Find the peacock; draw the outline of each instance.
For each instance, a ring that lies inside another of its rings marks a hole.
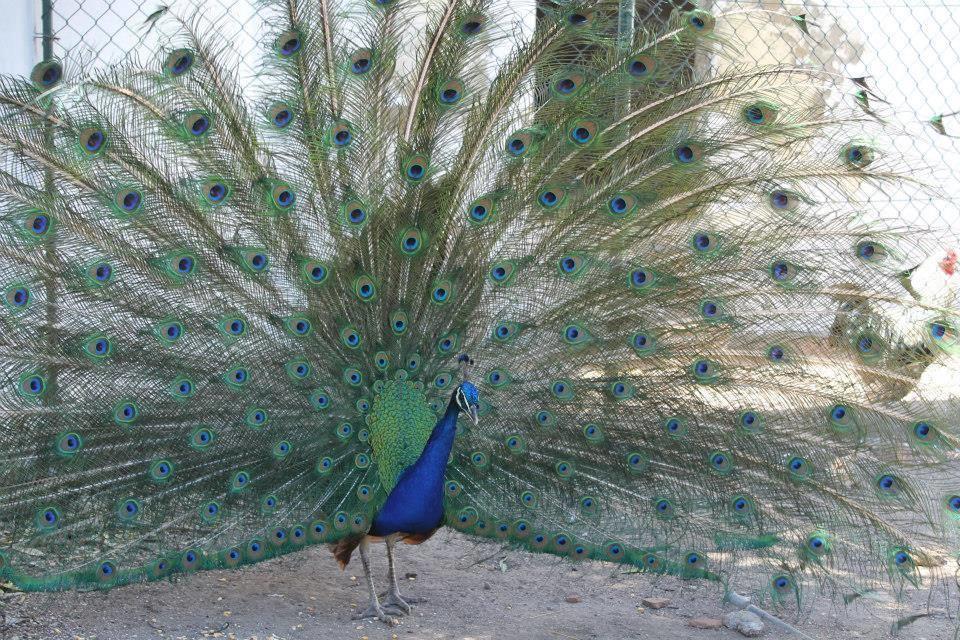
[[[48,59],[26,77],[0,80],[0,342],[0,577],[25,590],[106,588],[253,563],[325,544],[344,567],[358,550],[371,602],[356,615],[391,623],[411,610],[396,584],[395,544],[423,542],[441,527],[569,559],[619,563],[630,570],[707,580],[784,607],[800,607],[811,589],[849,598],[946,584],[960,552],[960,493],[957,308],[904,287],[903,272],[946,249],[946,238],[891,213],[889,194],[944,195],[917,167],[936,158],[903,158],[888,141],[898,132],[883,116],[859,108],[851,79],[794,62],[754,64],[739,34],[758,25],[813,38],[804,17],[739,7],[715,13],[678,1],[662,22],[646,19],[627,2],[436,0],[263,0],[262,60],[254,77],[241,76],[230,45],[202,15],[161,15],[177,31],[161,51],[105,70]],[[385,541],[390,583],[382,601],[371,576],[370,543]]]

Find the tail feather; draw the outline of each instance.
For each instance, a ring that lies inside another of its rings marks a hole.
[[[345,570],[351,559],[353,551],[357,548],[363,539],[363,535],[359,537],[345,538],[339,540],[330,546],[332,552],[341,570]]]
[[[0,83],[0,210],[5,221],[0,406],[8,420],[0,433],[1,574],[27,589],[109,586],[205,568],[238,566],[316,543],[332,544],[343,568],[393,483],[381,473],[417,452],[376,449],[389,420],[371,410],[387,379],[403,381],[439,415],[458,379],[456,356],[467,351],[479,365],[480,426],[461,425],[446,480],[446,523],[461,530],[572,558],[606,559],[653,571],[729,582],[762,567],[761,590],[782,603],[798,599],[810,582],[856,590],[939,581],[957,544],[956,398],[930,380],[933,369],[956,373],[957,311],[904,290],[898,275],[936,250],[936,236],[869,212],[890,186],[920,195],[925,187],[900,172],[905,163],[866,138],[883,134],[880,121],[836,99],[842,83],[831,74],[791,64],[756,67],[739,62],[736,16],[678,11],[658,33],[638,28],[625,43],[604,3],[541,9],[536,19],[487,0],[416,3],[264,2],[274,17],[260,74],[244,92],[215,35],[180,18],[181,36],[159,62],[63,80],[44,67],[31,79]],[[422,41],[406,27],[425,20]]]

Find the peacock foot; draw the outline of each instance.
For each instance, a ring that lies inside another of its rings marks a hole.
[[[390,615],[379,603],[371,602],[369,606],[363,611],[357,613],[352,616],[352,620],[357,620],[373,618],[392,626],[398,624],[398,620]],[[391,607],[390,614],[397,615],[401,615],[397,611]]]
[[[404,600],[397,592],[388,592],[381,605],[386,609],[396,610],[397,611],[402,612],[401,615],[405,615],[411,613],[411,604]]]
[[[393,592],[387,591],[379,595],[382,606],[386,609],[388,607],[396,608],[404,613],[409,613],[411,609],[411,605],[427,603],[427,599],[422,597],[401,597],[399,592]]]

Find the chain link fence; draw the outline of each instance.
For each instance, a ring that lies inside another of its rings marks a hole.
[[[157,18],[170,11],[187,18],[197,15],[205,17],[241,56],[241,63],[251,72],[256,62],[249,54],[255,54],[259,34],[265,25],[254,0],[169,0],[152,4],[130,0],[49,0],[55,58],[81,61],[85,64],[114,65],[120,63],[135,52],[154,51],[171,33],[170,25]]]
[[[953,112],[960,109],[960,78],[953,71],[960,66],[960,25],[955,12],[960,3],[949,0],[702,0],[696,3],[684,0],[637,0],[636,14],[646,23],[664,19],[676,4],[695,4],[713,11],[728,13],[746,9],[767,11],[779,28],[746,22],[737,29],[737,36],[746,43],[746,53],[759,63],[786,61],[817,66],[862,83],[865,111],[880,107],[887,118],[892,114],[899,131],[897,146],[911,164],[932,167],[934,181],[945,185],[960,184],[960,163],[956,141],[960,138],[960,118]],[[260,55],[266,17],[255,0],[161,0],[156,4],[119,0],[37,0],[50,14],[49,35],[53,56],[80,65],[115,65],[134,53],[144,60],[171,36],[174,24],[155,18],[167,12],[211,24],[237,53],[242,77],[254,74]],[[926,225],[937,225],[960,239],[960,211],[956,196],[945,192],[936,203],[899,202]],[[797,28],[787,29],[775,21],[789,21],[793,15]]]
[[[952,0],[669,0],[636,0],[636,15],[647,24],[665,20],[672,9],[699,6],[714,12],[734,15],[747,9],[766,13],[763,21],[743,20],[736,25],[736,37],[745,43],[745,54],[759,64],[783,62],[815,66],[850,79],[851,94],[859,90],[858,104],[868,114],[879,113],[893,125],[892,143],[909,168],[934,185],[944,185],[942,193],[919,199],[915,191],[884,193],[880,204],[871,198],[856,205],[880,210],[879,216],[898,216],[909,222],[935,228],[944,236],[944,250],[960,245],[960,198],[951,186],[960,184],[960,115],[960,78],[952,71],[960,66],[960,22],[955,11],[960,4]],[[144,62],[164,47],[176,29],[175,21],[161,19],[167,13],[198,21],[207,29],[214,29],[236,54],[241,78],[253,79],[263,51],[262,40],[269,27],[269,15],[253,0],[158,0],[157,4],[128,0],[37,0],[42,32],[36,34],[38,55],[62,59],[73,68],[116,65],[133,56]],[[526,0],[532,16],[537,4],[549,4],[551,0]],[[510,3],[511,11],[522,11],[521,3]]]

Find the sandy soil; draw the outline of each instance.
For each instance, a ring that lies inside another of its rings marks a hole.
[[[4,640],[189,640],[218,637],[230,640],[381,640],[432,639],[482,640],[508,638],[536,640],[645,639],[715,640],[744,637],[731,630],[705,630],[688,627],[688,619],[699,616],[719,617],[731,606],[722,604],[722,593],[716,586],[664,577],[624,574],[622,568],[600,563],[572,563],[548,556],[503,549],[494,543],[474,541],[447,530],[419,547],[399,546],[398,570],[408,576],[400,588],[405,594],[427,598],[394,628],[374,621],[351,621],[350,616],[367,598],[358,561],[341,574],[327,549],[317,548],[232,572],[208,572],[169,582],[132,586],[108,592],[37,594],[6,593],[0,601],[0,637]],[[942,607],[943,596],[919,593],[902,605],[870,601],[845,607],[825,599],[814,601],[811,613],[802,618],[786,617],[811,637],[819,639],[890,638],[890,620],[913,614],[929,614],[903,629],[897,637],[907,640],[939,640],[952,638],[957,624]],[[384,547],[374,546],[374,565],[380,585],[386,580]],[[668,597],[672,604],[658,611],[640,606],[642,597]],[[765,638],[792,637],[768,627]]]

